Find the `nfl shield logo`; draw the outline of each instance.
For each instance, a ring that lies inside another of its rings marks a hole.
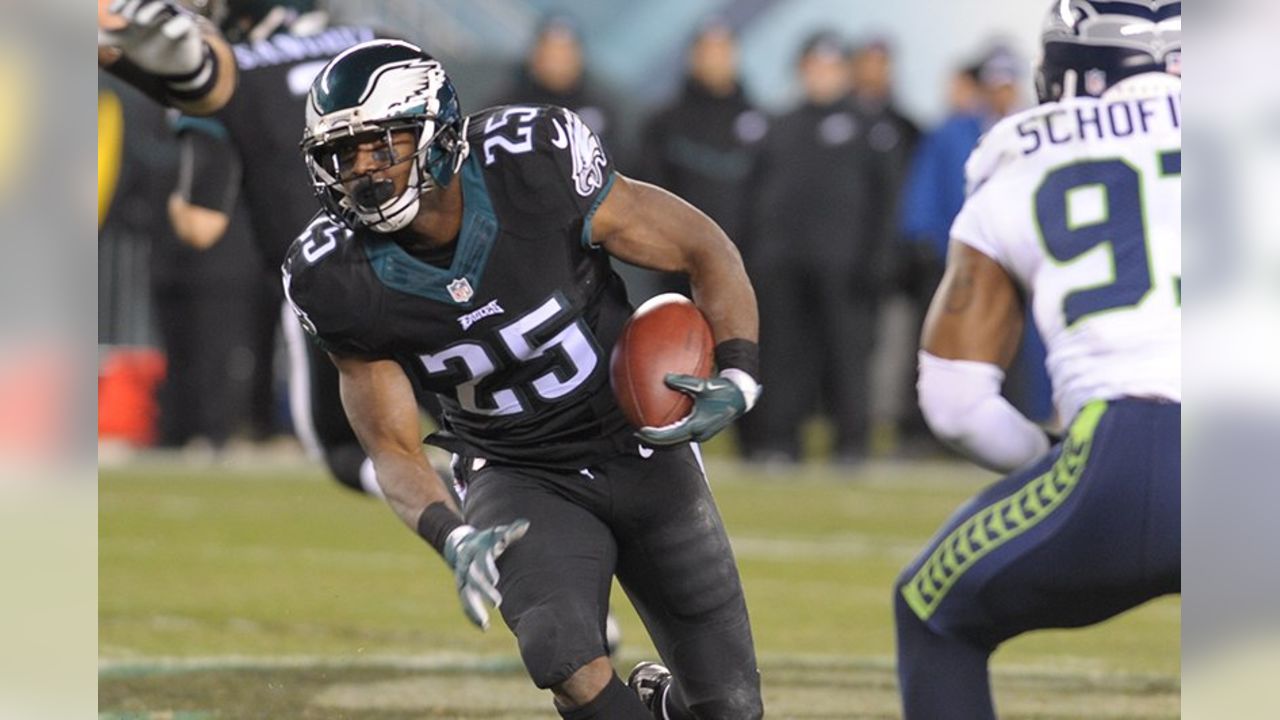
[[[1087,94],[1094,96],[1100,96],[1106,89],[1106,75],[1105,71],[1098,69],[1093,69],[1086,72],[1084,78],[1084,88]]]
[[[455,302],[462,303],[468,302],[473,296],[474,292],[469,282],[466,278],[458,278],[451,281],[447,287],[450,296]]]

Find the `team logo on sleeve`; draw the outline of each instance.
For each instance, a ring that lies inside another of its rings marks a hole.
[[[552,144],[561,149],[569,148],[572,161],[572,177],[576,193],[584,197],[589,197],[603,186],[605,178],[604,173],[607,161],[599,140],[579,116],[566,110],[563,114],[564,126],[557,120],[552,120],[558,135],[552,139]]]

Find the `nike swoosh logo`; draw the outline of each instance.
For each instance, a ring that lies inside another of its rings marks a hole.
[[[648,448],[641,444],[642,445],[638,445],[638,450],[639,454],[642,459],[647,459],[653,455],[655,451],[651,448]]]

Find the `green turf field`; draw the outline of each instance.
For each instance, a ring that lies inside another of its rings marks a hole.
[[[153,462],[101,470],[99,489],[99,719],[335,718],[555,718],[547,696],[533,689],[522,675],[513,640],[499,622],[488,634],[473,629],[460,612],[446,566],[377,502],[341,490],[315,468],[197,470]],[[896,718],[890,585],[894,577],[954,507],[992,477],[950,464],[876,464],[850,475],[816,466],[801,473],[771,474],[713,460],[708,469],[742,569],[761,662],[767,714],[773,718]],[[1004,718],[1176,718],[1179,712],[1179,602],[1171,599],[1151,604],[1096,628],[1033,634],[1010,643],[995,658],[997,697]],[[638,621],[618,591],[614,601],[624,633],[620,670],[654,654]]]

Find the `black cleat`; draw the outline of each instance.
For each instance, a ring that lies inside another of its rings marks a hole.
[[[653,662],[645,662],[637,664],[629,675],[627,684],[637,695],[643,704],[654,714],[655,718],[665,719],[664,699],[669,688],[672,676],[670,671],[663,665]]]

